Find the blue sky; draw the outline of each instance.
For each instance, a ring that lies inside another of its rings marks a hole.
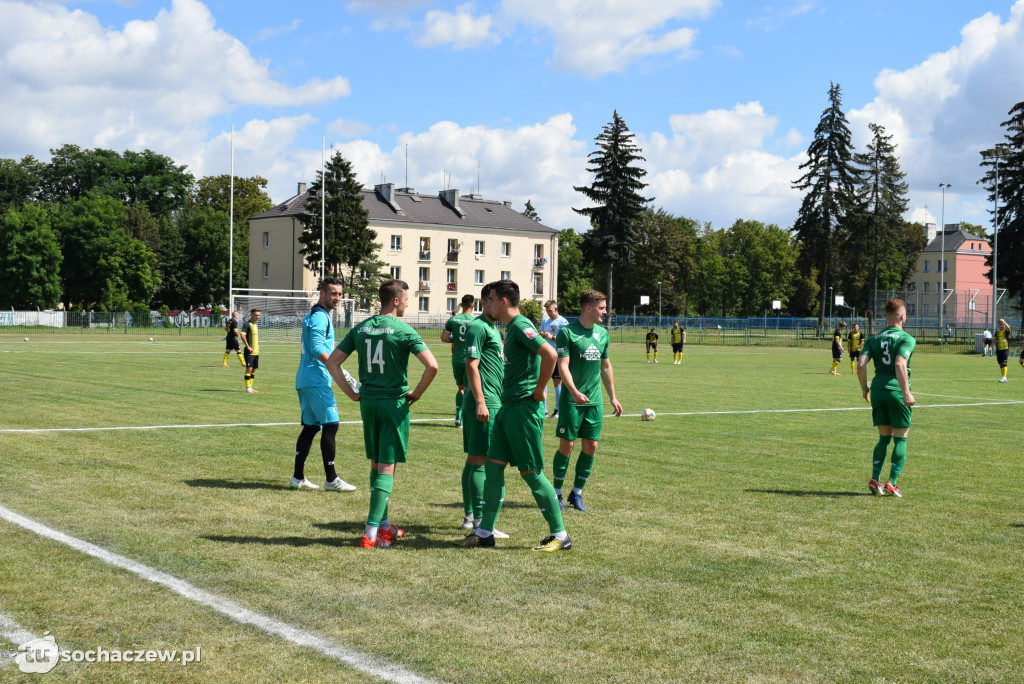
[[[953,183],[946,195],[945,220],[989,224],[988,205],[977,187],[979,150],[1001,138],[1000,123],[1024,91],[1024,1],[910,2],[796,0],[769,4],[703,0],[510,0],[444,3],[400,0],[289,3],[173,0],[57,2],[0,0],[0,157],[48,156],[48,149],[66,143],[121,150],[150,148],[186,164],[198,176],[228,172],[230,127],[235,126],[235,173],[265,176],[275,202],[291,196],[298,181],[311,181],[320,162],[322,135],[352,160],[364,185],[386,180],[405,186],[405,151],[408,144],[408,184],[423,193],[453,187],[482,194],[521,206],[530,198],[548,226],[584,228],[571,207],[585,203],[571,185],[587,183],[586,156],[615,109],[623,116],[644,152],[653,205],[724,228],[740,217],[791,226],[801,196],[790,188],[825,102],[830,80],[840,83],[855,142],[863,147],[869,122],[881,123],[894,136],[911,188],[910,219],[937,220],[942,210],[938,182]]]

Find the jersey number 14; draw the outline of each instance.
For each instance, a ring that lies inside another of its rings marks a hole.
[[[373,373],[372,364],[378,364],[378,373],[384,373],[385,362],[383,356],[383,340],[378,340],[374,347],[372,340],[366,339],[366,369],[368,373]]]

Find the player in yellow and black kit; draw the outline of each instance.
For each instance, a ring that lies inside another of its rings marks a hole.
[[[846,327],[845,321],[841,321],[833,334],[832,347],[832,354],[833,362],[829,373],[835,375],[840,375],[836,370],[842,359],[843,347],[843,332]]]
[[[1000,319],[998,328],[994,334],[997,362],[999,363],[1001,375],[999,382],[1003,383],[1007,383],[1007,369],[1009,350],[1010,326],[1004,319]]]
[[[223,367],[227,369],[229,355],[231,351],[235,352],[242,366],[246,366],[241,351],[238,334],[238,313],[236,310],[227,321],[225,325],[226,336],[225,340],[226,348],[223,359]]]
[[[681,329],[677,320],[670,330],[670,338],[673,350],[674,364],[679,366],[682,360],[683,350],[686,339],[686,334],[685,329]]]
[[[245,361],[245,384],[246,392],[250,394],[259,392],[253,388],[254,375],[259,366],[259,338],[257,322],[262,314],[259,308],[253,308],[250,313],[250,319],[243,324],[240,333],[241,339],[245,346],[244,357]]]
[[[856,366],[860,355],[860,351],[865,339],[864,333],[860,332],[859,325],[855,323],[852,330],[849,334],[847,338],[849,345],[851,371],[851,375],[856,373]]]
[[[647,362],[650,363],[652,350],[654,357],[654,363],[658,364],[658,354],[657,350],[658,342],[658,335],[655,331],[655,328],[652,327],[646,336],[645,339]]]

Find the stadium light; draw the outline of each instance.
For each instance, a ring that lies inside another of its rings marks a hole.
[[[991,312],[992,329],[996,329],[998,318],[997,310],[998,298],[998,244],[999,222],[998,210],[999,202],[999,165],[1004,145],[1000,143],[995,145],[994,149],[980,151],[984,159],[995,157],[995,209],[993,255],[993,273],[992,284],[993,290]]]
[[[662,324],[662,282],[658,280],[659,302],[659,322],[658,324],[660,328]]]
[[[939,308],[939,326],[940,333],[943,329],[943,315],[945,290],[944,285],[945,260],[944,251],[944,238],[945,230],[944,213],[945,191],[953,185],[940,182],[939,186],[942,192],[942,202],[940,234],[940,261],[939,265],[940,277]]]

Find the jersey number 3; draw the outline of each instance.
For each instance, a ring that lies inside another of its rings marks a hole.
[[[885,365],[890,365],[892,361],[890,353],[889,344],[890,343],[886,340],[881,341],[881,345],[883,353],[882,360]]]

